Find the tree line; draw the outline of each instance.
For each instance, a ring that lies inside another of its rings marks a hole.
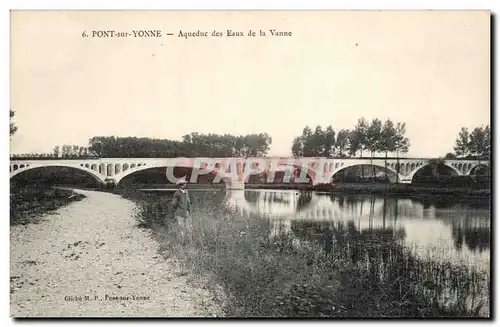
[[[447,159],[458,158],[481,159],[489,159],[491,155],[491,138],[490,125],[475,127],[470,133],[467,127],[462,127],[456,139],[454,149],[455,153],[448,153],[446,156]]]
[[[89,150],[99,157],[143,157],[147,158],[164,157],[229,157],[262,156],[266,155],[269,150],[272,140],[270,136],[266,133],[253,134],[238,136],[227,134],[202,134],[195,132],[182,136],[182,141],[163,139],[142,138],[132,137],[94,137],[89,140]]]
[[[18,128],[13,122],[12,119],[14,117],[15,113],[16,112],[11,109],[10,110],[10,136],[14,135],[16,132]]]
[[[98,157],[90,151],[88,147],[84,146],[76,145],[64,145],[60,146],[55,146],[52,153],[33,153],[17,154],[11,155],[11,159],[27,159],[25,158],[34,159],[44,159],[67,158],[85,158]]]
[[[92,137],[87,146],[71,145],[55,146],[52,153],[36,153],[12,155],[11,159],[24,159],[85,158],[108,158],[115,157],[126,158],[139,157],[144,158],[197,157],[245,157],[250,156],[257,157],[266,155],[269,150],[272,140],[267,133],[252,134],[237,136],[226,134],[208,134],[192,133],[183,136],[182,141],[150,138],[103,136]]]
[[[400,122],[394,123],[392,120],[388,119],[383,122],[379,119],[375,118],[370,122],[362,116],[357,122],[353,129],[342,129],[336,132],[330,124],[324,131],[321,126],[316,126],[314,133],[309,126],[305,126],[302,132],[302,135],[295,138],[291,149],[293,156],[300,157],[316,157],[341,158],[363,156],[363,151],[367,151],[372,157],[377,153],[384,153],[386,157],[390,153],[396,153],[397,157],[401,153],[408,152],[410,144],[409,139],[405,136],[406,130],[406,124]]]

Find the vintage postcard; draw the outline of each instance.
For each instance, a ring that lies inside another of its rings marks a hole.
[[[490,56],[491,12],[485,11],[15,11],[11,11],[10,198],[10,314],[16,318],[61,317],[232,317],[389,318],[490,317],[491,195]]]

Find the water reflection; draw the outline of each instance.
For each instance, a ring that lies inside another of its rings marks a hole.
[[[481,252],[486,251],[490,249],[490,226],[482,223],[481,221],[473,220],[467,220],[464,222],[452,222],[452,234],[455,242],[455,246],[457,250],[461,250],[464,245],[465,245],[470,249],[474,251]]]
[[[339,232],[339,228],[343,228],[342,233],[351,234],[355,232],[370,239],[370,245],[374,242],[393,240],[403,242],[413,248],[417,255],[430,255],[439,259],[466,262],[489,270],[490,244],[490,211],[489,202],[474,201],[469,203],[461,203],[451,199],[380,197],[371,195],[352,195],[324,194],[313,192],[254,190],[230,191],[226,194],[226,204],[239,210],[242,214],[269,218],[274,222],[270,234],[285,233],[292,233],[298,238],[328,239]]]

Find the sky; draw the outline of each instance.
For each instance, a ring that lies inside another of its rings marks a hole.
[[[239,135],[266,132],[273,138],[269,155],[288,156],[294,139],[306,125],[311,127],[332,125],[335,130],[354,127],[359,117],[406,122],[410,146],[409,157],[436,157],[451,152],[460,129],[490,124],[490,13],[478,11],[366,11],[174,12],[121,12],[11,11],[11,105],[18,131],[11,139],[11,153],[51,152],[55,145],[70,144],[86,145],[92,136],[130,136],[177,139],[192,132]],[[82,38],[84,30],[89,35],[98,30],[111,30],[131,33],[135,30],[159,30],[175,35],[156,38]],[[198,30],[210,33],[215,30],[224,33],[223,37],[188,38],[178,37],[179,32],[194,32]],[[227,29],[244,32],[255,31],[257,36],[227,37]],[[292,36],[271,36],[270,29],[292,32]],[[265,31],[267,36],[259,36],[259,30]]]

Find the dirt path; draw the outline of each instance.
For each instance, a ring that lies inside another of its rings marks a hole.
[[[157,254],[157,245],[147,231],[137,228],[132,213],[135,207],[133,203],[113,194],[88,191],[76,191],[84,194],[86,198],[56,211],[56,215],[49,215],[39,224],[11,227],[11,283],[11,316],[18,317],[151,317],[171,317],[212,316],[213,307],[210,303],[211,296],[205,291],[189,287],[186,283],[186,278],[179,275],[173,265]]]

